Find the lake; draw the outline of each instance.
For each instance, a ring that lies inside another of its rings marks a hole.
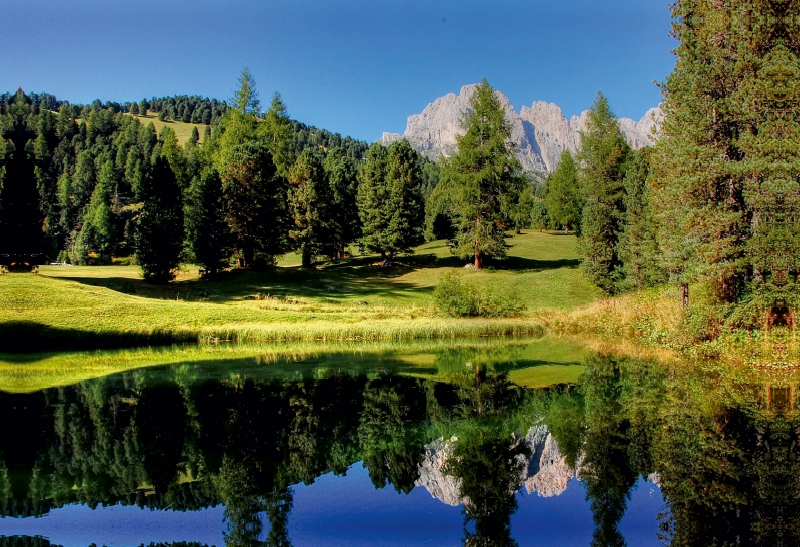
[[[403,345],[234,346],[145,349],[110,352],[5,356],[0,364],[0,539],[2,545],[123,546],[152,545],[441,545],[566,546],[589,545],[797,545],[800,541],[799,426],[793,373],[648,358],[559,338],[523,341],[434,342]]]

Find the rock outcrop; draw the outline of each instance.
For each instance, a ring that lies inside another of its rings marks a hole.
[[[555,104],[535,101],[530,107],[524,106],[518,114],[506,96],[495,91],[512,129],[511,141],[517,144],[518,156],[525,172],[553,172],[564,150],[577,151],[581,140],[581,131],[585,131],[588,117],[588,110],[567,120],[560,108]],[[443,156],[452,156],[457,150],[456,136],[462,134],[461,121],[468,110],[476,85],[472,84],[463,87],[458,95],[451,93],[437,99],[426,107],[422,113],[410,116],[404,134],[384,133],[379,142],[386,145],[406,137],[415,149],[433,159]],[[623,117],[619,121],[621,131],[631,147],[637,149],[652,145],[655,139],[653,131],[663,117],[659,107],[649,110],[639,122]]]
[[[457,506],[463,502],[460,492],[462,482],[451,476],[443,473],[443,466],[453,449],[453,445],[457,440],[456,436],[448,440],[441,438],[426,445],[426,451],[422,462],[419,466],[419,478],[415,482],[415,486],[424,486],[432,496],[448,505]]]
[[[531,453],[523,470],[520,480],[529,494],[536,493],[543,497],[557,496],[565,491],[570,481],[575,475],[575,471],[568,466],[555,441],[545,425],[539,424],[530,428],[523,441],[528,445]],[[447,440],[440,438],[427,445],[425,455],[419,467],[419,477],[414,485],[425,487],[433,497],[451,506],[456,506],[466,502],[461,493],[461,481],[443,473],[443,466],[452,453],[454,445],[458,440],[455,436]]]

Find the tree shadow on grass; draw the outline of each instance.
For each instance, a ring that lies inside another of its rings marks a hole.
[[[186,340],[179,340],[175,334],[154,332],[146,334],[124,333],[101,333],[71,329],[62,329],[30,321],[12,321],[0,323],[0,353],[17,354],[36,354],[51,351],[66,351],[92,349],[119,349],[148,346],[168,345]]]
[[[196,278],[177,281],[162,285],[149,284],[143,280],[124,277],[76,277],[58,276],[60,278],[92,286],[97,286],[123,293],[147,298],[190,301],[206,301],[220,303],[244,299],[254,295],[301,298],[323,298],[329,300],[384,298],[412,299],[420,292],[430,292],[433,286],[420,286],[397,279],[417,270],[431,270],[441,268],[461,268],[468,262],[455,256],[440,257],[430,253],[398,257],[392,267],[380,267],[380,259],[375,256],[358,257],[324,264],[314,270],[304,270],[298,266],[269,268],[262,270],[233,270],[209,279]],[[534,272],[564,268],[577,268],[581,262],[577,259],[543,260],[510,257],[503,261],[488,262],[487,265],[501,271]]]
[[[497,263],[496,268],[504,270],[510,270],[522,272],[538,272],[548,270],[554,270],[564,268],[576,268],[580,267],[581,259],[538,260],[512,256],[501,262]]]

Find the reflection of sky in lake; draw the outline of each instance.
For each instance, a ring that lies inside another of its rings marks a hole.
[[[356,463],[345,477],[323,476],[310,486],[298,485],[294,487],[294,506],[289,518],[290,537],[294,546],[399,546],[417,545],[460,546],[463,533],[463,520],[460,507],[451,507],[435,499],[422,487],[417,487],[408,495],[397,494],[391,486],[375,491],[365,469]],[[223,545],[223,507],[190,512],[153,511],[136,507],[116,506],[91,510],[85,506],[74,505],[54,510],[43,518],[0,519],[0,535],[39,535],[65,547],[85,547],[92,543],[114,547],[132,547],[153,542],[194,541],[219,546]],[[593,525],[583,486],[574,478],[564,493],[558,497],[544,498],[537,495],[518,494],[519,509],[512,517],[512,534],[522,547],[586,546],[590,543]],[[619,527],[629,545],[657,546],[657,515],[663,507],[660,489],[641,480],[632,493],[627,512]]]

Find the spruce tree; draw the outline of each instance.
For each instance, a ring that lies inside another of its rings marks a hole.
[[[145,117],[143,116],[147,116],[149,105],[146,99],[142,99],[139,103],[139,115]]]
[[[618,255],[623,264],[623,279],[620,285],[621,289],[640,289],[666,282],[666,273],[657,259],[660,255],[656,234],[654,214],[650,200],[650,190],[648,184],[650,165],[651,149],[646,148],[632,153],[625,167],[624,187],[625,191],[623,229],[618,242]]]
[[[293,223],[289,235],[295,249],[300,251],[302,258],[301,264],[303,268],[313,268],[317,256],[322,255],[331,244],[331,215],[333,203],[332,194],[321,159],[310,149],[306,149],[298,158],[289,175],[289,207]]]
[[[331,256],[338,258],[344,257],[347,246],[357,240],[361,234],[361,223],[359,218],[357,202],[358,186],[358,166],[355,160],[347,156],[346,151],[342,148],[338,147],[330,150],[327,155],[323,164],[332,194],[331,221]]]
[[[286,250],[285,230],[287,219],[286,186],[285,179],[279,175],[268,148],[265,144],[255,141],[250,141],[233,147],[226,156],[220,175],[222,179],[227,206],[227,217],[229,225],[236,239],[236,245],[241,254],[241,265],[247,267],[252,266],[257,255],[267,262],[272,262],[275,257]]]
[[[604,95],[600,92],[590,111],[586,131],[583,135],[578,159],[580,164],[579,178],[584,199],[581,224],[580,246],[582,253],[582,267],[591,282],[608,292],[614,292],[623,275],[622,263],[617,251],[617,245],[621,233],[624,214],[624,166],[630,150],[621,134],[617,120]]]
[[[358,173],[358,188],[357,201],[359,214],[362,224],[362,235],[359,244],[362,249],[381,253],[383,259],[386,260],[385,242],[390,213],[388,204],[389,198],[386,177],[388,152],[386,148],[378,143],[374,143],[368,150],[365,156],[365,160]]]
[[[260,128],[281,176],[287,176],[295,161],[294,152],[294,134],[285,104],[283,102],[279,93],[275,92],[268,110],[264,116],[264,122]]]
[[[367,152],[366,161],[359,173],[358,204],[363,233],[359,244],[363,249],[380,254],[385,263],[389,266],[397,254],[410,253],[412,247],[423,242],[425,214],[420,168],[414,151],[407,140],[392,143],[388,150],[379,144],[373,144]]]
[[[144,179],[141,191],[142,207],[136,222],[135,244],[137,261],[141,265],[145,281],[155,283],[165,283],[174,278],[174,272],[179,266],[184,237],[184,221],[181,189],[167,159],[159,155],[155,160],[151,174]]]
[[[71,257],[74,262],[87,263],[87,255],[89,251],[96,251],[102,264],[110,264],[111,260],[118,238],[115,213],[112,209],[113,194],[116,186],[116,178],[112,160],[107,159],[102,165],[98,176],[98,180],[85,213],[81,229],[77,236],[78,243],[76,256]]]
[[[572,228],[580,235],[580,226],[582,215],[583,199],[578,179],[578,170],[572,155],[569,151],[565,150],[562,154],[558,165],[552,174],[546,179],[544,193],[544,203],[549,219],[557,224],[568,234]]]
[[[511,224],[510,215],[524,185],[520,164],[515,153],[515,144],[510,142],[511,128],[498,98],[485,78],[475,89],[471,102],[471,107],[461,123],[466,134],[457,138],[459,152],[444,164],[440,181],[431,197],[444,202],[444,207],[453,219],[457,232],[451,251],[459,257],[473,259],[475,268],[482,269],[484,258],[489,257],[501,259],[506,256],[508,229]]]
[[[218,172],[212,168],[207,168],[198,176],[194,178],[187,193],[186,206],[186,241],[196,263],[204,269],[207,275],[211,275],[222,270],[228,266],[233,250],[233,239],[227,220],[226,202],[221,179]]]

